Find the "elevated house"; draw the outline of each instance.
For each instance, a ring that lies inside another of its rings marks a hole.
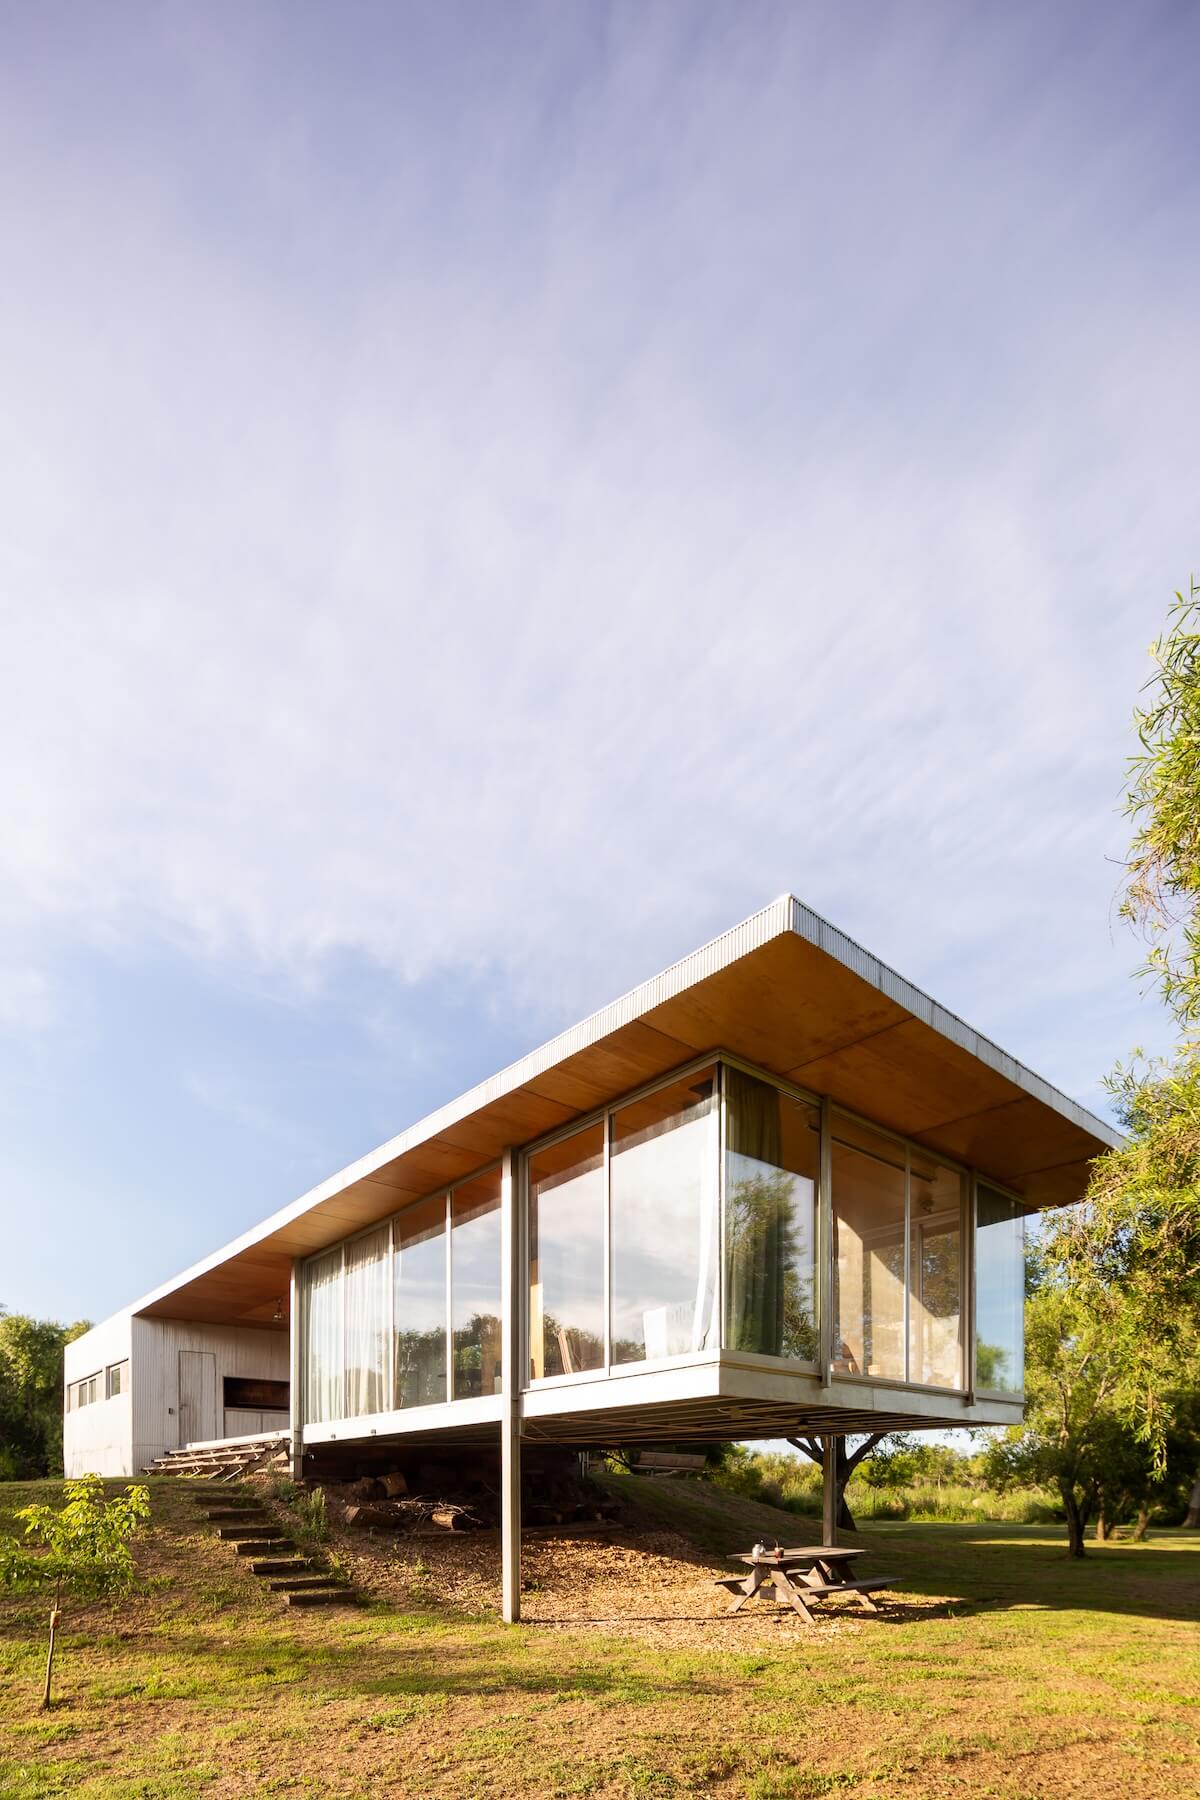
[[[412,1446],[500,1446],[502,1470],[505,1616],[519,1606],[519,1476],[522,1447],[655,1444],[919,1428],[1019,1422],[1023,1405],[1023,1227],[1026,1215],[1080,1198],[1092,1158],[1117,1140],[1114,1132],[788,895],[391,1140],[68,1346],[66,1470],[128,1474],[175,1446],[279,1431],[296,1469],[380,1463]]]

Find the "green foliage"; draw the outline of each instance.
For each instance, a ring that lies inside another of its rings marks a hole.
[[[1180,1027],[1181,1042],[1172,1061],[1117,1069],[1109,1084],[1129,1140],[1096,1161],[1084,1206],[1056,1217],[1045,1235],[1042,1262],[1048,1288],[1032,1305],[1030,1321],[1035,1378],[1050,1395],[1038,1457],[1054,1456],[1062,1479],[1081,1493],[1102,1479],[1095,1465],[1098,1438],[1107,1432],[1110,1455],[1127,1470],[1126,1492],[1138,1488],[1137,1462],[1148,1450],[1152,1478],[1162,1478],[1168,1466],[1168,1439],[1200,1378],[1200,947],[1200,590],[1194,582],[1186,599],[1180,594],[1152,654],[1156,667],[1147,704],[1134,713],[1142,751],[1131,762],[1127,810],[1137,823],[1129,855],[1123,913],[1142,927],[1151,943],[1145,971],[1157,982]],[[1037,1422],[1039,1400],[1030,1405],[1030,1420]],[[1090,1421],[1081,1436],[1079,1407]],[[1125,1442],[1131,1429],[1142,1449]]]
[[[85,1321],[67,1327],[52,1321],[39,1321],[21,1314],[8,1314],[0,1307],[0,1480],[23,1480],[62,1473],[63,1356],[65,1345],[90,1328]]]
[[[90,1474],[63,1485],[64,1504],[59,1509],[40,1502],[19,1509],[14,1516],[24,1525],[24,1542],[0,1535],[0,1587],[25,1591],[53,1590],[42,1705],[49,1708],[60,1604],[63,1592],[88,1600],[128,1594],[137,1584],[130,1540],[149,1516],[149,1490],[141,1485],[130,1487],[121,1495],[106,1497],[101,1477]]]
[[[130,1541],[149,1516],[149,1490],[143,1485],[130,1486],[123,1494],[106,1497],[101,1477],[88,1475],[64,1484],[64,1505],[57,1509],[41,1502],[22,1508],[15,1515],[24,1527],[24,1538],[0,1537],[0,1585],[25,1591],[50,1588],[86,1599],[129,1592],[136,1580]]]
[[[1026,1406],[1024,1423],[992,1441],[984,1461],[985,1478],[1001,1492],[1020,1487],[1052,1487],[1059,1495],[1066,1515],[1070,1553],[1081,1557],[1086,1524],[1096,1511],[1107,1480],[1111,1487],[1118,1458],[1132,1481],[1135,1468],[1143,1482],[1153,1476],[1153,1453],[1124,1420],[1119,1405],[1127,1377],[1127,1354],[1122,1338],[1110,1330],[1110,1309],[1096,1303],[1096,1296],[1077,1287],[1055,1262],[1038,1266],[1038,1277],[1026,1307]]]
[[[1200,1056],[1190,1051],[1148,1079],[1126,1078],[1123,1111],[1130,1139],[1097,1162],[1085,1206],[1058,1217],[1046,1235],[1043,1253],[1047,1263],[1095,1318],[1119,1367],[1112,1402],[1150,1447],[1160,1469],[1164,1465],[1166,1437],[1181,1401],[1200,1379]]]
[[[1193,578],[1188,596],[1177,592],[1166,630],[1150,649],[1156,665],[1148,703],[1134,713],[1142,752],[1131,761],[1126,811],[1138,822],[1128,860],[1128,881],[1122,912],[1145,931],[1151,942],[1145,971],[1155,980],[1190,1040],[1200,1024],[1200,588]]]

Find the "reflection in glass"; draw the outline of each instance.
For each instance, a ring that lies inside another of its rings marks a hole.
[[[389,1232],[386,1226],[346,1243],[344,1284],[346,1377],[345,1417],[354,1417],[383,1411],[386,1405],[387,1348],[389,1325],[388,1286],[389,1264]]]
[[[814,1291],[814,1206],[819,1160],[819,1115],[814,1107],[781,1093],[769,1084],[727,1066],[722,1073],[726,1086],[726,1347],[810,1362],[818,1355]]]
[[[911,1260],[909,1381],[931,1386],[955,1388],[963,1387],[961,1332],[962,1302],[962,1226],[963,1180],[960,1174],[930,1161],[914,1148],[910,1165],[910,1242]]]
[[[976,1386],[981,1390],[1005,1393],[1022,1393],[1024,1385],[1024,1214],[1019,1202],[980,1183],[977,1190],[975,1252],[976,1310]]]
[[[413,1407],[447,1400],[446,1340],[446,1294],[445,1195],[407,1208],[394,1222],[395,1407]]]
[[[610,1155],[612,1258],[612,1358],[615,1364],[664,1357],[717,1347],[716,1293],[719,1232],[717,1173],[715,1069],[709,1068],[635,1102],[613,1116]]]
[[[328,1254],[315,1258],[306,1265],[303,1276],[307,1333],[307,1350],[305,1374],[306,1419],[315,1423],[345,1417],[344,1397],[342,1248],[338,1247]]]
[[[901,1381],[905,1379],[904,1304],[905,1276],[905,1189],[904,1150],[879,1137],[877,1153],[834,1141],[832,1152],[835,1264],[833,1373],[870,1376]]]
[[[535,1154],[529,1162],[530,1303],[531,1374],[533,1378],[578,1372],[604,1366],[604,1130],[599,1123]]]
[[[461,1399],[501,1391],[501,1323],[500,1269],[501,1251],[500,1174],[498,1170],[457,1187],[452,1197],[451,1269],[452,1273],[453,1399]]]

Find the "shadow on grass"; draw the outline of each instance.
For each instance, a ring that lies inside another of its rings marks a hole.
[[[1158,1531],[1142,1544],[1089,1544],[1084,1559],[1069,1558],[1064,1535],[1052,1526],[1008,1524],[919,1524],[869,1521],[839,1540],[864,1552],[863,1573],[869,1576],[876,1554],[887,1573],[896,1575],[895,1594],[928,1597],[937,1603],[922,1610],[921,1617],[955,1616],[1018,1606],[1053,1611],[1088,1611],[1176,1621],[1200,1620],[1200,1533]],[[621,1498],[628,1518],[648,1526],[678,1531],[691,1541],[677,1560],[703,1564],[705,1551],[725,1563],[759,1537],[802,1546],[820,1542],[819,1522],[730,1493],[707,1482],[654,1481],[635,1477],[605,1477],[605,1484]]]

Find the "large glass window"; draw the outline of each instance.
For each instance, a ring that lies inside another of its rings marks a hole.
[[[534,1154],[529,1163],[530,1313],[531,1371],[533,1378],[572,1373],[604,1366],[604,1223],[605,1219],[604,1128],[599,1123]]]
[[[905,1380],[905,1249],[906,1183],[904,1146],[838,1119],[832,1149],[835,1268],[833,1373]]]
[[[495,1171],[458,1187],[452,1197],[451,1263],[452,1273],[453,1396],[456,1400],[501,1391],[501,1245],[500,1172]]]
[[[962,1358],[962,1303],[963,1269],[962,1247],[963,1177],[956,1171],[937,1164],[914,1148],[910,1158],[910,1351],[908,1381],[924,1385],[959,1389],[963,1385]]]
[[[671,1356],[718,1346],[716,1302],[719,1237],[716,1070],[714,1066],[655,1092],[612,1115],[610,1145],[612,1277],[612,1361],[619,1364]]]
[[[402,1408],[447,1401],[446,1336],[447,1332],[446,1255],[445,1227],[446,1197],[442,1195],[408,1208],[393,1221],[394,1247],[393,1267],[395,1354],[394,1406]]]
[[[975,1247],[975,1384],[980,1390],[1004,1393],[1021,1393],[1024,1383],[1024,1210],[1019,1202],[981,1183],[977,1189]]]
[[[348,1242],[345,1249],[345,1288],[346,1418],[381,1412],[387,1404],[388,1339],[390,1324],[389,1285],[389,1230],[387,1225]]]
[[[810,1362],[817,1356],[816,1303],[814,1289],[815,1194],[819,1167],[819,1116],[815,1108],[731,1067],[722,1071],[726,1087],[726,1347]]]
[[[336,1249],[309,1262],[305,1269],[305,1313],[307,1329],[307,1349],[305,1379],[306,1415],[308,1420],[319,1422],[344,1418],[344,1377],[342,1248],[340,1244]]]

